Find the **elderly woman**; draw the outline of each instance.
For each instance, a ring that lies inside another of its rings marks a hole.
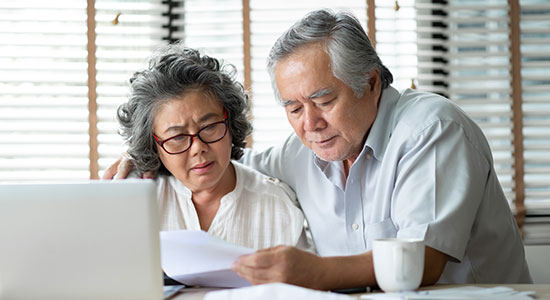
[[[121,133],[128,146],[128,153],[132,158],[138,173],[153,173],[158,187],[158,197],[160,208],[162,230],[177,230],[182,229],[203,230],[214,236],[238,245],[259,249],[280,245],[297,245],[303,248],[310,248],[304,229],[304,217],[296,202],[295,195],[287,185],[276,179],[268,177],[235,161],[242,156],[246,137],[251,133],[251,126],[247,118],[248,111],[247,98],[242,86],[233,79],[234,69],[231,65],[224,66],[218,60],[201,54],[197,51],[177,44],[163,48],[150,60],[148,69],[135,73],[130,80],[131,86],[129,100],[118,108],[118,119],[121,125]]]

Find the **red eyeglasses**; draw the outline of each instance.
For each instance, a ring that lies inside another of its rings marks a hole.
[[[194,138],[197,137],[203,142],[208,144],[217,142],[224,138],[227,133],[228,120],[226,111],[224,111],[224,120],[209,124],[201,128],[194,134],[179,134],[168,138],[164,140],[160,140],[153,132],[153,136],[162,149],[169,154],[179,154],[188,150],[192,145]]]

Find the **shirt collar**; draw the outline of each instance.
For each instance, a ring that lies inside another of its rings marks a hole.
[[[374,157],[378,160],[382,159],[393,130],[394,124],[393,125],[394,119],[395,106],[400,97],[400,93],[396,89],[390,86],[382,91],[382,95],[378,107],[378,111],[374,122],[371,128],[362,151],[362,155],[366,147],[370,147],[372,149]]]

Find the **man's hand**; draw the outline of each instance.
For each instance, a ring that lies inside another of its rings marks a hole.
[[[127,178],[130,172],[133,168],[133,163],[130,157],[126,154],[122,154],[115,162],[106,169],[101,179],[123,179]],[[152,178],[151,174],[147,174],[141,177],[145,178]]]
[[[356,255],[346,256],[320,257],[293,247],[283,246],[278,246],[271,248],[260,250],[253,254],[242,256],[233,264],[232,270],[255,285],[272,282],[283,282],[310,288],[324,290],[341,289],[372,286],[376,285],[372,255],[372,251]],[[431,285],[437,282],[442,273],[448,258],[445,254],[429,247],[426,248],[424,273],[422,285]]]
[[[276,247],[260,250],[253,254],[242,256],[233,264],[232,270],[236,272],[241,276],[255,285],[272,282],[283,282],[310,288],[323,289],[323,276],[326,272],[322,266],[322,258],[311,253],[287,246],[276,246]]]

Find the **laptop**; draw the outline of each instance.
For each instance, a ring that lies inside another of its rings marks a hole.
[[[160,255],[158,210],[156,202],[155,184],[149,180],[126,180],[122,181],[92,181],[67,183],[0,184],[0,299],[163,299],[163,278]]]

